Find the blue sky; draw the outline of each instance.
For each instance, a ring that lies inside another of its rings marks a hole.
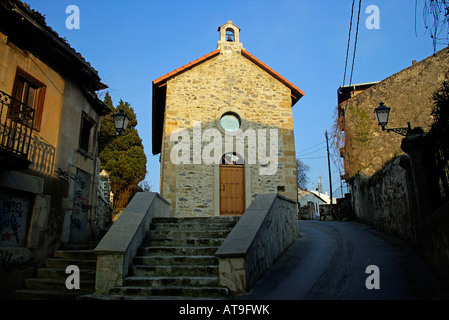
[[[324,190],[329,190],[328,172],[324,133],[331,130],[334,121],[338,87],[343,84],[345,61],[352,1],[296,0],[285,1],[251,0],[206,1],[194,0],[139,1],[73,0],[27,0],[31,7],[45,15],[47,23],[89,61],[109,88],[114,104],[121,99],[130,102],[136,113],[139,124],[137,128],[142,139],[147,157],[147,178],[155,192],[159,190],[159,157],[151,154],[151,81],[216,49],[219,38],[217,28],[231,19],[241,30],[240,39],[245,49],[307,93],[293,108],[296,150],[297,154],[310,168],[308,189],[314,190],[321,175]],[[433,54],[432,42],[424,27],[422,4],[423,0],[418,0],[415,31],[415,3],[409,0],[362,1],[356,55],[352,83],[362,83],[382,80],[411,65],[413,59],[419,61]],[[77,5],[80,11],[80,29],[66,29],[66,8],[70,5]],[[364,11],[370,4],[379,7],[380,29],[367,29],[364,22],[371,15]],[[332,164],[332,189],[340,196],[339,170]],[[351,42],[346,80],[345,84],[349,84],[354,42]],[[358,5],[356,0],[352,40],[355,36]]]

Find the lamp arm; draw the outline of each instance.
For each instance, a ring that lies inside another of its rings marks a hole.
[[[410,122],[408,122],[408,127],[398,128],[390,128],[386,129],[383,125],[382,129],[383,131],[392,132],[399,134],[403,136],[408,136],[410,134],[411,130]]]

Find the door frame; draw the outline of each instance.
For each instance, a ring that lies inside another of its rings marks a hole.
[[[213,177],[214,181],[213,190],[214,216],[221,216],[220,207],[220,164],[213,164],[213,172],[214,170]],[[251,202],[252,196],[251,177],[251,173],[252,165],[244,164],[244,178],[245,200],[245,210],[248,208]]]
[[[243,183],[243,187],[241,188],[243,193],[240,198],[243,200],[243,210],[244,211],[240,212],[222,213],[222,204],[220,201],[220,215],[226,216],[229,215],[238,215],[236,216],[243,215],[243,214],[246,208],[245,203],[245,181],[244,177],[245,173],[243,165],[220,165],[219,168],[220,176],[220,180],[219,191],[220,199],[221,201],[223,192],[227,192],[222,190],[223,186],[222,177],[222,171],[226,170],[226,168],[233,169],[238,169],[238,173],[239,175],[243,175],[241,178],[241,183]],[[232,210],[237,209],[231,205]]]

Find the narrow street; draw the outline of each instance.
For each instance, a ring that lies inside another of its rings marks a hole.
[[[356,299],[368,300],[449,299],[449,294],[420,253],[405,242],[392,236],[388,235],[362,223],[354,222],[337,222],[307,221],[301,220],[299,224],[300,237],[284,254],[247,295],[241,296],[236,299],[267,300],[348,300]],[[367,289],[365,284],[367,277],[371,279],[372,272],[366,273],[366,268],[371,265],[379,267],[379,289]]]

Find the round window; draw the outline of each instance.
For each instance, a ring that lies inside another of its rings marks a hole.
[[[221,125],[226,131],[233,132],[237,131],[240,127],[241,126],[241,122],[238,116],[232,113],[226,113],[221,117],[220,122]]]

